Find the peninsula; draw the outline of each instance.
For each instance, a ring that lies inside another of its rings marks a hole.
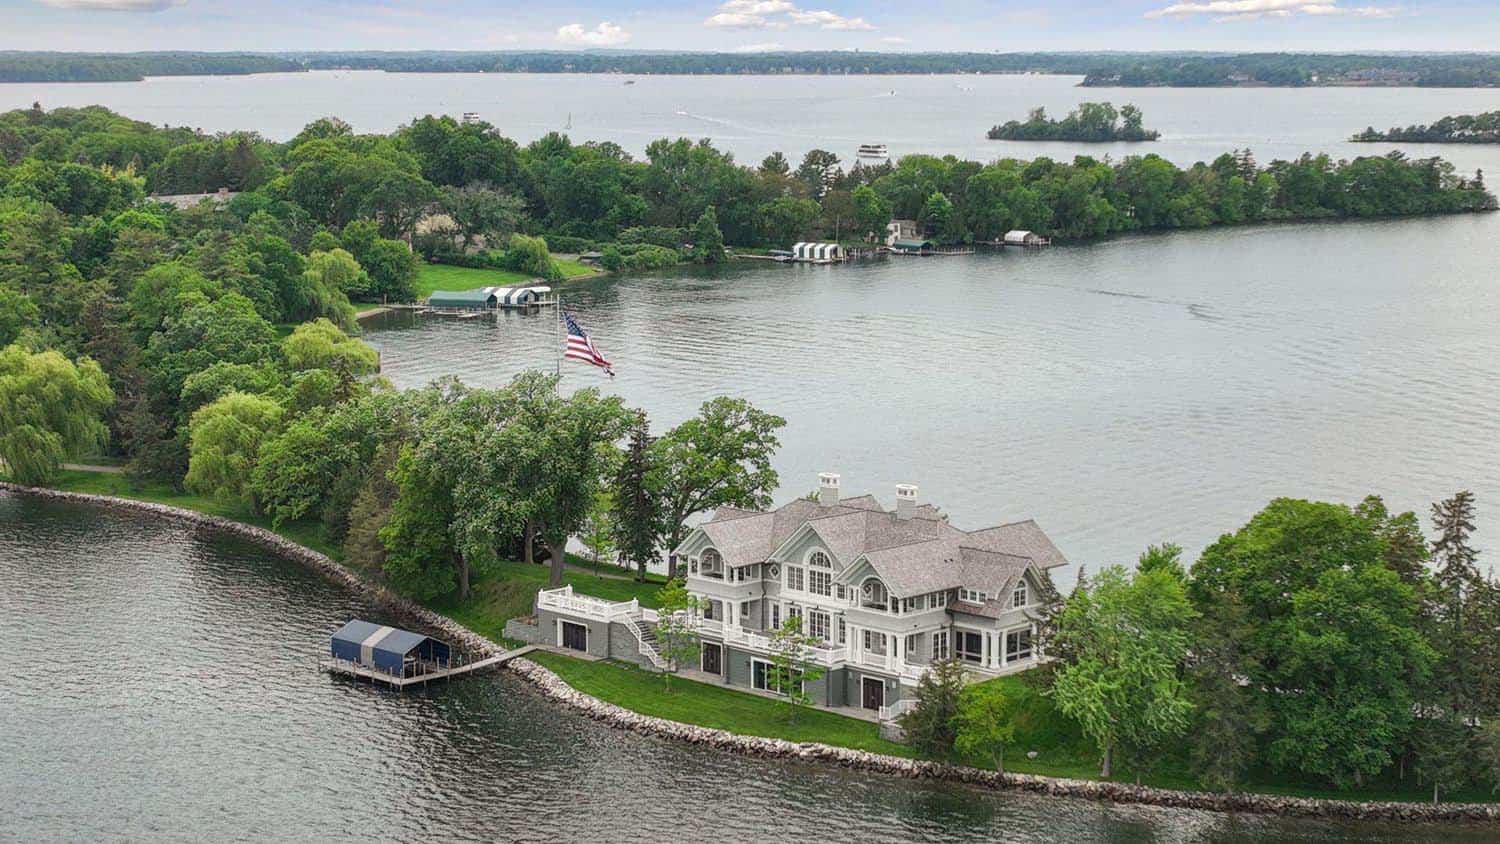
[[[1459,143],[1480,144],[1500,144],[1500,110],[1471,115],[1447,116],[1429,125],[1412,125],[1404,128],[1394,127],[1382,132],[1369,127],[1351,137],[1350,141],[1359,142]]]

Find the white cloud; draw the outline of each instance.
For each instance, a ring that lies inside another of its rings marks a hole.
[[[742,53],[773,52],[784,50],[784,46],[780,43],[776,42],[764,42],[744,45],[734,48],[731,52]]]
[[[887,36],[880,39],[881,43],[892,45],[901,45],[909,43],[909,39],[898,36]]]
[[[630,40],[631,34],[622,28],[608,21],[600,22],[593,30],[586,30],[582,24],[574,23],[559,27],[556,33],[556,40],[564,44],[594,46],[611,46],[623,44]]]
[[[790,23],[807,26],[815,26],[827,30],[872,30],[876,28],[861,17],[848,18],[827,10],[801,10],[788,0],[727,0],[719,6],[718,12],[704,21],[704,25],[712,28],[785,30]]]
[[[847,18],[830,11],[822,10],[818,11],[793,11],[788,13],[791,19],[798,24],[815,26],[827,30],[871,30],[875,28],[860,17]]]
[[[1197,0],[1188,2],[1181,2],[1146,12],[1144,16],[1149,19],[1211,17],[1217,22],[1238,22],[1277,18],[1285,19],[1299,16],[1365,18],[1388,18],[1397,16],[1401,10],[1397,7],[1369,6],[1339,6],[1337,0]]]
[[[185,4],[186,0],[38,0],[44,5],[62,9],[137,12],[157,12]]]

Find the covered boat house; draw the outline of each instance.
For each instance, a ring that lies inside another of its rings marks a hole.
[[[894,254],[907,255],[929,255],[934,254],[935,242],[925,239],[896,239],[889,244],[889,251]]]
[[[1005,246],[1020,246],[1031,247],[1044,246],[1050,243],[1049,239],[1028,230],[1011,230],[1004,235],[1003,242]]]
[[[452,652],[448,644],[428,636],[355,618],[331,635],[330,652],[334,659],[397,678],[409,678],[447,669],[452,665]]]
[[[793,245],[792,250],[792,260],[800,262],[819,263],[829,263],[845,261],[849,258],[846,251],[840,244],[827,242],[800,242]]]
[[[503,308],[526,308],[552,303],[550,286],[541,285],[528,285],[515,287],[502,287],[496,286],[457,291],[436,291],[429,295],[426,303],[429,308],[437,310],[479,311]]]

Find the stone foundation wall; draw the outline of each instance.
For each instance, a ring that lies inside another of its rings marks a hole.
[[[575,690],[547,668],[520,657],[506,666],[549,698],[610,726],[756,757],[821,762],[870,773],[950,781],[996,790],[1009,789],[1055,796],[1223,812],[1254,812],[1280,815],[1380,821],[1500,821],[1500,805],[1346,801],[1266,795],[1175,791],[1120,783],[1066,779],[991,771],[915,760],[820,744],[747,736],[638,714]],[[369,581],[325,556],[262,528],[171,506],[117,498],[28,487],[0,481],[0,489],[58,500],[86,503],[108,508],[151,513],[237,535],[316,570],[395,613],[435,631],[471,653],[487,656],[501,651],[498,646],[461,625]]]

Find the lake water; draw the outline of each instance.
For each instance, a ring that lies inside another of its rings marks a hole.
[[[220,131],[251,129],[285,141],[318,117],[337,114],[362,132],[388,132],[420,115],[475,112],[523,144],[556,129],[578,140],[610,140],[639,155],[651,140],[667,136],[708,137],[749,164],[778,149],[796,161],[810,147],[830,149],[850,163],[859,143],[886,143],[894,156],[912,153],[954,154],[983,161],[1002,156],[1070,158],[1076,153],[1119,156],[1150,151],[1187,165],[1247,145],[1263,160],[1321,150],[1342,158],[1385,152],[1387,145],[1346,143],[1345,138],[1371,124],[1379,128],[1429,122],[1445,115],[1500,109],[1500,89],[1332,88],[1280,89],[1093,89],[1076,87],[1080,76],[639,76],[631,86],[621,76],[553,74],[411,74],[371,72],[319,72],[228,77],[160,77],[137,83],[0,83],[0,109],[103,104],[136,119]],[[1084,100],[1137,104],[1165,140],[1150,144],[1091,145],[987,141],[984,132],[1039,105],[1058,117]],[[1468,171],[1493,159],[1493,154],[1460,145],[1406,145],[1411,154],[1443,154]]]
[[[754,264],[586,281],[566,287],[569,306],[616,367],[614,381],[582,363],[564,363],[564,390],[597,385],[648,411],[658,429],[677,423],[713,394],[738,394],[788,419],[776,460],[783,500],[815,489],[818,471],[840,471],[847,492],[874,492],[891,506],[896,483],[909,482],[968,529],[1034,516],[1075,564],[1129,562],[1147,544],[1170,539],[1195,551],[1243,522],[1274,496],[1309,497],[1354,502],[1372,492],[1426,517],[1426,504],[1468,487],[1478,495],[1481,548],[1500,532],[1500,235],[1500,214],[1417,220],[1239,228],[1126,238],[1095,244],[955,257],[899,258],[831,267]],[[409,388],[452,373],[470,384],[498,386],[523,369],[554,366],[555,324],[550,315],[503,314],[494,322],[399,315],[373,323],[366,338],[381,350],[385,375]]]
[[[734,841],[803,839],[810,830],[835,830],[839,839],[1044,842],[1347,841],[1484,840],[1478,828],[1342,824],[1108,805],[862,775],[827,767],[764,762],[613,730],[562,710],[506,674],[478,676],[423,691],[395,693],[321,674],[314,663],[330,632],[352,615],[396,623],[317,575],[234,537],[149,516],[0,493],[0,635],[12,660],[0,689],[0,807],[0,841]]]

